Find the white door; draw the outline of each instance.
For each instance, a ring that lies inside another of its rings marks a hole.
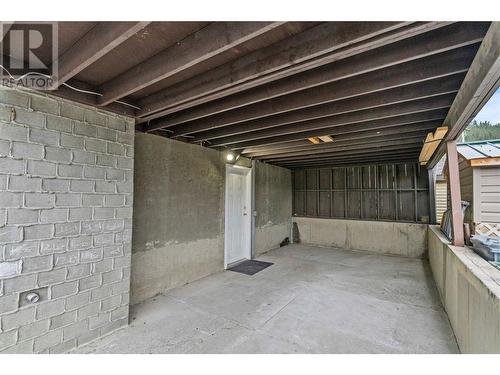
[[[225,244],[225,267],[243,260],[251,258],[251,196],[251,170],[247,168],[227,165],[226,170],[226,189]]]

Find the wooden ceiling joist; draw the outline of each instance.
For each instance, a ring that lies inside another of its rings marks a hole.
[[[464,77],[465,73],[460,73],[450,77],[441,77],[437,79],[386,90],[382,96],[380,92],[345,99],[282,114],[245,122],[194,134],[191,142],[196,142],[207,139],[211,140],[277,127],[305,121],[318,120],[327,118],[332,116],[356,112],[364,110],[370,110],[375,111],[386,106],[392,105],[449,94],[453,94],[457,92]]]
[[[493,22],[484,37],[483,41],[472,62],[460,90],[457,94],[444,123],[449,127],[449,131],[444,141],[455,140],[463,132],[475,115],[500,86],[500,22]],[[442,142],[427,165],[429,168],[433,168],[444,154],[446,149],[445,144],[447,142]]]
[[[373,124],[368,123],[360,124],[356,124],[356,128],[351,129],[348,127],[343,129],[339,129],[339,133],[343,131],[343,134],[334,133],[333,128],[331,132],[337,140],[353,139],[352,133],[357,133],[357,137],[371,137],[377,134],[378,131],[383,132],[387,135],[398,134],[402,132],[424,130],[423,139],[428,131],[433,129],[441,123],[442,119],[426,121],[398,120],[399,119],[387,120],[382,119]],[[242,150],[249,147],[262,146],[266,146],[306,139],[311,136],[311,132],[304,132],[285,136],[270,137],[246,142],[236,143],[228,147],[234,150]]]
[[[59,57],[58,66],[58,78],[53,87],[56,88],[95,62],[148,25],[151,22],[115,22],[111,23],[105,22],[100,22],[95,26],[84,36],[80,39],[68,50],[63,55]]]
[[[316,87],[251,105],[245,106],[245,111],[240,108],[175,126],[167,127],[177,135],[186,135],[268,116],[284,113],[330,102],[380,91],[460,73],[466,72],[478,46],[467,46],[446,54],[435,55],[421,61],[413,61],[362,75]],[[154,120],[147,129],[154,129],[166,127],[162,122]]]
[[[439,22],[365,22],[361,28],[359,22],[341,22],[337,23],[324,23],[265,48],[256,51],[209,71],[206,75],[198,76],[144,99],[140,104],[143,109],[138,114],[142,121],[148,121],[152,119],[221,98],[307,70],[402,39],[437,28],[445,26],[450,23]]]
[[[316,155],[322,155],[334,152],[353,150],[361,150],[376,147],[384,147],[393,145],[397,143],[398,145],[405,144],[421,145],[422,143],[421,139],[422,133],[421,131],[415,133],[412,137],[405,136],[391,136],[369,138],[365,142],[363,138],[359,139],[353,139],[349,141],[337,142],[321,146],[329,146],[324,148],[317,147],[313,147],[303,150],[295,150],[284,153],[280,153],[269,155],[253,156],[253,158],[260,160],[267,160],[294,157]]]
[[[300,145],[285,147],[286,143],[275,145],[279,148],[271,148],[266,151],[258,152],[245,152],[244,149],[241,153],[244,157],[259,159],[265,159],[269,157],[279,157],[285,155],[292,155],[298,153],[316,152],[322,150],[335,150],[341,147],[348,146],[355,146],[362,148],[374,143],[389,142],[397,142],[401,140],[414,139],[422,140],[422,136],[425,131],[419,130],[411,132],[401,132],[401,134],[391,134],[387,135],[382,133],[378,134],[374,133],[372,137],[364,137],[358,138],[355,133],[347,133],[351,136],[347,139],[344,137],[341,141],[337,140],[329,144],[322,144],[314,146],[300,142]],[[291,145],[297,142],[290,142]]]
[[[410,150],[407,152],[396,152],[393,150],[384,152],[374,153],[370,155],[363,155],[341,156],[334,158],[319,159],[307,161],[280,162],[272,163],[276,165],[289,168],[294,167],[318,166],[322,167],[326,165],[332,165],[346,163],[351,163],[356,164],[363,163],[373,163],[383,161],[389,161],[393,160],[397,161],[404,160],[413,160],[418,155],[418,151]]]
[[[395,143],[401,139],[412,138],[420,138],[421,141],[426,133],[435,126],[435,122],[428,122],[410,125],[405,125],[388,129],[381,132],[368,130],[364,131],[348,133],[337,136],[339,146],[340,145],[362,145],[365,143],[370,143],[388,140],[393,140]],[[278,156],[278,157],[284,153],[296,151],[294,149],[281,148],[278,152],[274,151],[265,153],[265,157],[271,157]],[[273,144],[268,146],[283,146],[287,143],[282,143],[280,144]]]
[[[100,88],[103,96],[99,98],[99,104],[103,106],[133,93],[212,57],[282,25],[283,22],[222,22],[212,24],[181,41],[177,44],[135,67],[106,83]]]
[[[233,95],[192,109],[163,119],[161,123],[166,127],[190,121],[255,103],[347,78],[396,65],[480,42],[483,34],[487,28],[485,24],[471,24],[465,28],[454,25],[424,35],[420,35],[410,41],[405,40],[350,57],[321,67],[296,74],[293,80],[282,80],[237,95]],[[150,120],[151,116],[144,119]]]
[[[453,95],[448,94],[439,97],[422,99],[378,108],[373,110],[369,109],[355,112],[342,114],[315,120],[309,120],[272,128],[245,133],[240,135],[221,138],[211,141],[211,146],[226,146],[233,147],[235,144],[274,137],[286,136],[290,136],[290,139],[298,137],[306,138],[323,134],[336,135],[336,127],[347,125],[354,126],[359,123],[363,124],[358,126],[370,126],[371,123],[382,120],[389,124],[395,119],[397,122],[401,116],[412,116],[412,121],[416,118],[420,119],[427,118],[426,112],[431,112],[431,119],[435,115],[434,110],[447,109],[453,100]],[[442,116],[440,112],[439,117]]]
[[[332,163],[324,163],[320,165],[316,164],[293,165],[282,165],[282,167],[290,169],[309,169],[326,168],[349,167],[356,167],[366,165],[384,165],[398,163],[414,163],[414,156],[404,155],[391,158],[392,157],[384,157],[367,160],[360,159],[352,161],[339,161]]]
[[[500,83],[500,23],[478,22],[143,22],[91,22],[84,25],[63,22],[59,24],[58,42],[63,52],[59,60],[59,87],[52,94],[136,118],[137,130],[217,149],[231,149],[246,156],[290,168],[399,160],[418,161],[419,151],[428,133],[445,124],[450,128],[444,139],[454,139]],[[432,165],[444,148],[440,145],[427,165]],[[51,53],[48,47],[44,54],[49,60]],[[71,90],[64,82],[83,91]],[[319,144],[311,144],[309,138],[318,140]],[[435,144],[434,133],[428,144]]]
[[[281,165],[298,164],[314,164],[318,165],[327,162],[337,161],[344,160],[351,160],[355,159],[358,160],[363,158],[368,159],[378,158],[383,157],[389,157],[405,155],[418,155],[419,147],[411,148],[396,148],[386,149],[371,150],[370,152],[358,151],[351,151],[348,155],[344,155],[340,154],[327,157],[320,157],[308,159],[282,160],[273,162],[273,164]]]
[[[261,157],[256,159],[270,162],[292,160],[296,160],[315,159],[337,155],[348,152],[351,156],[354,152],[367,153],[374,150],[381,150],[382,147],[385,150],[389,150],[393,147],[398,147],[404,149],[417,148],[421,147],[421,138],[399,139],[396,145],[393,141],[377,142],[366,144],[356,144],[348,146],[340,146],[336,148],[324,149],[316,151],[298,152],[286,154],[269,156],[270,157]]]

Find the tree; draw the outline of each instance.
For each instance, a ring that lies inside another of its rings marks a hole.
[[[489,121],[483,121],[477,122],[477,120],[473,120],[465,130],[462,136],[462,141],[466,142],[487,140],[500,139],[500,123],[493,124]]]

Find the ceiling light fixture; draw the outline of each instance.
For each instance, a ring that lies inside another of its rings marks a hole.
[[[240,155],[230,150],[229,152],[228,150],[225,156],[226,161],[232,163],[237,161]]]

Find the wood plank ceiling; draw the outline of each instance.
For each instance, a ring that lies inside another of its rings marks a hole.
[[[246,156],[289,168],[399,161],[416,161],[427,133],[441,126],[490,24],[483,22],[154,22],[112,22],[90,23],[63,22],[59,24],[60,74],[54,94],[136,117],[138,130],[218,149],[231,149]],[[330,135],[334,142],[313,144],[307,138]],[[62,83],[97,93],[93,95],[74,91]]]

